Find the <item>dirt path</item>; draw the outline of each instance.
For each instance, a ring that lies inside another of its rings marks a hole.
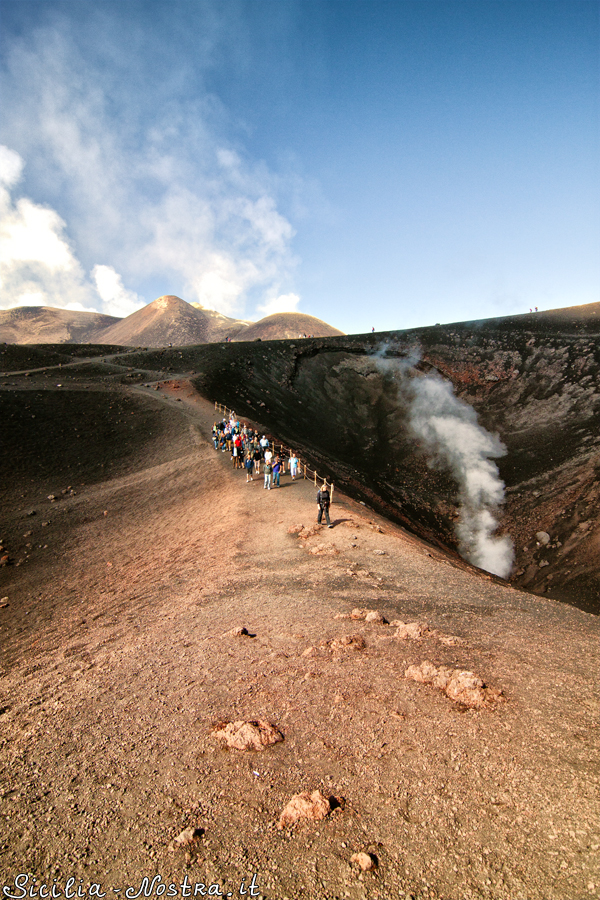
[[[44,537],[50,554],[32,554],[26,565],[2,570],[2,667],[1,873],[7,886],[22,872],[56,885],[99,883],[108,898],[130,886],[159,897],[165,884],[218,885],[224,895],[241,896],[255,874],[256,896],[272,898],[396,898],[555,900],[600,897],[598,773],[598,620],[575,609],[524,594],[451,561],[342,496],[331,511],[336,528],[311,531],[316,510],[313,485],[284,478],[280,489],[266,492],[259,480],[250,484],[208,440],[213,409],[185,386],[145,395],[168,419],[170,431],[127,471],[40,506],[35,522],[16,508],[7,533],[29,528],[34,549]],[[488,709],[468,709],[434,688],[404,678],[406,667],[423,661],[476,672],[488,685],[504,690],[505,700]],[[261,753],[226,750],[211,731],[219,721],[263,718],[280,728],[286,739]],[[318,790],[337,801],[328,817],[278,830],[278,817],[293,793]],[[420,640],[401,640],[394,626],[344,618],[355,606],[378,610],[388,619],[429,625]],[[359,850],[370,854],[377,867],[364,874],[350,858]],[[187,826],[199,831],[188,847],[171,843]],[[351,636],[361,640],[332,647],[325,643]],[[250,634],[236,637],[231,631],[243,625]],[[304,524],[304,538],[288,530]]]

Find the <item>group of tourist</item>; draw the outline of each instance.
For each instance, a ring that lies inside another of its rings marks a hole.
[[[280,476],[285,473],[287,464],[292,481],[297,477],[299,468],[299,459],[292,450],[287,461],[282,454],[273,450],[267,437],[237,420],[233,412],[229,418],[213,424],[212,436],[215,449],[230,453],[233,467],[246,470],[246,483],[253,481],[255,477],[260,478],[262,464],[265,489],[269,490],[273,487],[280,487]]]
[[[289,457],[285,458],[281,452],[275,452],[268,438],[246,424],[240,422],[232,411],[231,416],[213,424],[212,437],[215,450],[230,453],[233,467],[246,470],[246,484],[261,476],[261,464],[263,469],[264,489],[269,490],[280,486],[280,476],[285,473],[287,464],[291,478],[295,480],[299,473],[300,462],[294,451],[290,450]],[[330,494],[326,482],[317,493],[318,519],[319,524],[324,514],[328,527],[332,527],[329,516]]]

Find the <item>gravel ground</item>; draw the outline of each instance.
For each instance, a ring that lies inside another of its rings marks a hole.
[[[44,882],[64,894],[69,877],[82,893],[139,896],[192,894],[278,898],[428,898],[432,900],[577,900],[600,897],[600,840],[598,746],[598,619],[579,610],[519,591],[447,556],[339,494],[332,509],[333,529],[316,529],[315,486],[283,476],[281,488],[266,492],[260,480],[249,483],[208,440],[213,408],[183,382],[160,389],[80,383],[61,393],[40,376],[25,392],[20,384],[0,391],[10,453],[0,505],[3,543],[11,564],[1,569],[1,631],[0,882],[12,897]],[[424,661],[473,672],[504,697],[487,708],[467,708],[433,687],[406,679],[406,668]],[[212,733],[217,723],[262,719],[277,727],[285,738],[261,752],[230,750]],[[278,828],[279,815],[293,795],[318,790],[331,802],[327,817]],[[428,628],[419,641],[401,639],[395,626],[348,617],[355,607],[379,611],[387,621],[419,622]],[[368,853],[373,868],[363,872],[352,856]]]

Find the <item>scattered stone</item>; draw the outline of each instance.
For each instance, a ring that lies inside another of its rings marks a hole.
[[[319,524],[315,524],[311,526],[303,526],[302,530],[298,534],[299,538],[306,540],[311,537],[318,533],[322,530],[322,526]]]
[[[250,750],[262,751],[271,745],[284,740],[284,736],[280,731],[265,720],[241,721],[226,723],[220,723],[213,729],[213,734],[216,738],[225,740],[229,748],[245,751]]]
[[[335,555],[339,554],[339,550],[335,546],[331,545],[322,544],[318,544],[309,548],[309,552],[313,555]]]
[[[386,555],[386,551],[380,549],[376,549],[372,551],[375,555],[379,555],[381,556]]]
[[[454,646],[466,643],[463,639],[457,636],[451,635],[445,635],[441,633],[437,632],[432,632],[438,641],[445,645],[450,646]]]
[[[56,498],[54,494],[50,494],[47,498],[49,501],[53,502],[57,499]]]
[[[9,554],[2,554],[0,557],[0,567],[4,567],[9,565],[10,561],[10,559]]]
[[[48,521],[44,521],[41,523],[42,527],[46,527],[49,526],[50,522]]]
[[[423,661],[419,666],[415,665],[410,666],[405,672],[405,677],[424,684],[429,684],[443,691],[450,699],[472,708],[483,708],[503,699],[502,690],[486,687],[481,678],[474,673],[466,670],[452,669],[442,666],[438,668],[428,661]]]
[[[9,603],[9,598],[7,597],[4,597],[0,598],[0,608],[4,608],[8,607]]]
[[[367,523],[371,529],[372,530],[377,533],[383,534],[384,532],[382,528],[378,525],[375,524],[371,522]]]
[[[547,545],[550,541],[550,535],[546,532],[540,531],[536,533],[536,539],[539,543],[543,545]]]
[[[322,641],[319,646],[332,651],[345,650],[353,650],[360,651],[366,648],[365,640],[359,635],[346,635],[338,639],[334,639],[327,641]]]
[[[34,516],[37,514],[36,510],[31,510],[27,512],[27,516]]]
[[[539,563],[539,568],[543,568],[544,567],[549,566],[549,562],[546,560],[541,560]]]
[[[331,805],[329,800],[318,790],[311,793],[303,792],[292,797],[282,812],[278,824],[278,828],[282,829],[287,826],[292,825],[301,819],[306,819],[317,821],[326,817],[331,812]]]
[[[249,636],[249,631],[245,627],[241,626],[237,626],[226,633],[236,637],[245,636]]]
[[[379,611],[365,608],[354,608],[350,614],[341,614],[336,616],[335,618],[350,618],[354,620],[363,620],[370,623],[389,624],[383,615]]]
[[[389,624],[385,618],[379,611],[375,610],[369,610],[366,615],[365,620],[367,623],[380,624]]]
[[[204,833],[202,829],[190,826],[185,829],[175,838],[174,837],[172,844],[180,846],[188,846],[201,837]]]
[[[358,865],[362,872],[371,871],[377,868],[377,861],[374,855],[363,851],[352,854],[350,859],[350,863]]]
[[[301,524],[291,525],[287,530],[287,534],[298,534],[303,531],[305,525]]]
[[[395,637],[405,640],[421,640],[425,634],[427,634],[429,630],[426,624],[417,622],[407,623],[397,620],[393,620],[390,624],[397,626]]]

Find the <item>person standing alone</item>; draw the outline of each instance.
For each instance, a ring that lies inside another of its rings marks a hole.
[[[326,481],[319,491],[317,495],[318,514],[317,523],[320,524],[322,519],[323,514],[325,514],[325,518],[329,529],[333,527],[330,521],[329,510],[331,499]]]

